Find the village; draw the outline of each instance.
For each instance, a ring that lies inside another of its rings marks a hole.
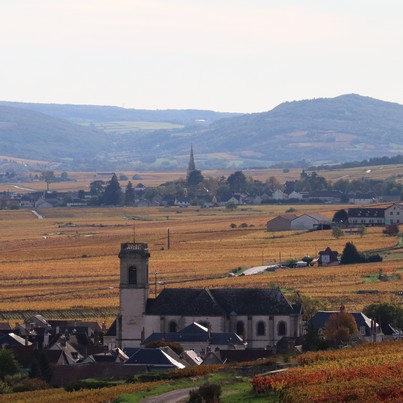
[[[38,379],[55,387],[65,387],[89,378],[103,379],[108,378],[121,379],[147,373],[219,365],[228,366],[285,356],[295,356],[308,351],[402,340],[403,336],[401,319],[390,314],[397,305],[385,303],[370,304],[357,311],[350,302],[348,311],[340,298],[339,309],[329,309],[311,299],[296,291],[290,298],[276,283],[257,287],[230,284],[247,277],[263,278],[271,273],[297,269],[302,272],[314,269],[323,275],[322,270],[349,265],[381,262],[389,248],[363,252],[357,249],[353,241],[364,238],[369,230],[383,231],[386,237],[397,237],[397,253],[402,242],[399,231],[403,209],[399,196],[377,196],[373,193],[348,195],[335,190],[297,191],[304,183],[324,183],[319,175],[302,172],[300,180],[260,194],[246,185],[256,182],[237,171],[220,184],[227,191],[210,194],[204,186],[206,182],[195,168],[192,148],[186,181],[149,188],[140,183],[133,187],[130,182],[121,190],[116,174],[106,172],[95,175],[90,191],[60,192],[49,190],[50,180],[45,192],[2,193],[2,205],[4,209],[27,211],[36,220],[44,221],[59,209],[78,213],[81,209],[123,207],[145,211],[162,207],[166,215],[170,208],[178,217],[205,209],[231,214],[248,210],[250,206],[281,206],[285,212],[270,217],[260,230],[244,222],[238,225],[232,222],[226,232],[249,231],[260,232],[266,239],[299,238],[323,232],[327,240],[315,244],[315,254],[290,257],[279,249],[268,260],[261,249],[261,264],[237,267],[229,272],[206,277],[187,277],[185,287],[182,279],[164,280],[149,270],[153,263],[148,244],[135,241],[135,222],[142,218],[125,213],[125,220],[134,221],[132,241],[121,243],[115,265],[119,267],[119,303],[114,320],[109,323],[68,316],[46,318],[46,313],[31,311],[21,315],[23,322],[7,321],[7,311],[0,312],[0,346],[8,353],[24,379]],[[69,241],[79,242],[83,224],[58,221],[56,232],[46,232],[42,236],[44,242],[53,242],[67,233]],[[374,278],[377,282],[397,282],[400,274],[380,270]],[[201,282],[214,280],[221,281],[221,286],[200,286]],[[316,209],[318,205],[333,209],[332,217]],[[378,295],[378,290],[362,288],[356,292]],[[343,250],[328,246],[331,238],[343,246]],[[288,366],[277,359],[274,370],[282,370]],[[399,299],[403,291],[398,290],[387,295]],[[153,249],[165,250],[154,240]],[[160,191],[165,188],[176,188],[174,193]],[[167,253],[171,249],[168,229]],[[272,177],[269,183],[280,186]],[[126,226],[120,224],[116,227],[125,230]],[[286,187],[295,189],[287,194]],[[101,230],[104,224],[96,224]],[[341,244],[339,238],[348,242]]]

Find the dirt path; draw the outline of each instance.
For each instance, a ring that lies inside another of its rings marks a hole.
[[[140,403],[177,403],[186,402],[189,396],[189,392],[194,389],[196,388],[194,387],[190,388],[189,388],[174,390],[157,396],[153,396],[145,398],[140,401]]]

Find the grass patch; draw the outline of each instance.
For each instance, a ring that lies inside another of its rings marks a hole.
[[[159,395],[175,390],[181,389],[192,388],[196,389],[201,385],[207,382],[213,384],[215,383],[220,384],[223,392],[221,401],[226,402],[242,402],[255,400],[268,401],[276,401],[274,400],[267,400],[268,396],[262,396],[262,399],[252,391],[252,388],[249,379],[237,376],[235,372],[226,370],[191,379],[181,380],[175,380],[167,384],[157,386],[145,392],[144,391],[131,394],[121,394],[114,402],[123,403],[136,403],[147,397]]]
[[[364,279],[366,283],[372,283],[379,282],[379,275],[377,274],[370,274],[372,275],[367,275],[363,276]]]

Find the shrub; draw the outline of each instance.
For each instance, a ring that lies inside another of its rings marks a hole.
[[[399,231],[399,228],[397,224],[390,224],[385,227],[383,231],[384,234],[390,236],[394,236],[398,235]]]
[[[16,383],[12,385],[13,392],[20,392],[29,391],[40,390],[49,389],[50,387],[47,383],[47,382],[42,379],[38,378],[22,378],[21,380]]]
[[[203,402],[210,403],[219,402],[219,398],[221,394],[221,386],[218,384],[212,384],[206,383],[201,385],[198,390],[193,390],[189,392],[189,402],[196,403]]]
[[[248,226],[248,224],[246,223],[242,223],[238,226],[241,228],[247,228]]]
[[[230,226],[230,228],[237,228],[237,225],[235,223],[231,223]]]

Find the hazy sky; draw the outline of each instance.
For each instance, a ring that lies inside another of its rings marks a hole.
[[[0,99],[14,101],[111,105],[146,109],[191,108],[239,112],[256,112],[269,110],[281,102],[356,93],[403,104],[403,0],[114,0],[2,0],[0,6]]]

